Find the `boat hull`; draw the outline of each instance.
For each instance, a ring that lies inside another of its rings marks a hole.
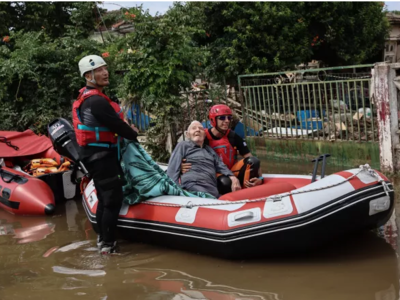
[[[355,178],[341,185],[323,191],[319,190],[308,193],[294,193],[303,189],[315,189],[322,185],[329,185],[336,180],[334,176],[328,179],[289,191],[292,195],[288,196],[281,190],[281,199],[271,199],[252,202],[213,200],[172,196],[162,196],[134,206],[123,205],[118,222],[118,232],[122,238],[139,242],[151,243],[198,253],[227,258],[241,258],[260,257],[271,254],[280,254],[311,250],[330,243],[338,242],[338,238],[351,235],[361,231],[373,229],[385,224],[392,214],[394,206],[394,194],[391,184],[365,179],[365,177]],[[95,214],[97,199],[92,181],[83,195],[83,206],[93,227],[97,232],[97,227]],[[287,177],[265,175],[267,184],[263,188],[265,193],[279,182],[299,182],[299,176]],[[174,205],[184,205],[189,202],[196,205],[192,208],[174,207]],[[342,174],[344,180],[355,173],[347,172]]]
[[[30,176],[22,172],[6,167],[0,167],[0,208],[16,215],[52,215],[55,211],[55,205],[54,194],[48,185],[41,180]]]

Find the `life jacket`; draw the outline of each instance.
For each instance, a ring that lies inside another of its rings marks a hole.
[[[118,103],[112,101],[109,97],[104,94],[96,89],[88,89],[85,87],[79,91],[80,93],[77,99],[73,104],[72,112],[73,118],[73,123],[74,129],[76,134],[77,142],[80,146],[94,146],[110,148],[113,147],[117,147],[118,143],[118,135],[112,132],[106,127],[90,127],[83,124],[81,119],[79,110],[82,103],[88,98],[95,95],[101,96],[107,100],[122,120],[124,119],[123,112]]]
[[[66,161],[59,165],[56,161],[50,158],[44,158],[40,159],[35,159],[31,160],[30,164],[23,170],[35,177],[51,173],[65,172],[71,169],[71,165],[70,161],[66,159]]]
[[[230,169],[235,165],[237,158],[237,149],[230,144],[228,137],[230,130],[228,130],[222,138],[217,140],[213,139],[209,131],[209,129],[206,129],[205,131],[209,144],[210,147],[219,155],[221,159],[228,168]]]

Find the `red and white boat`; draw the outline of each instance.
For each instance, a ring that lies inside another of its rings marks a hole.
[[[376,228],[387,222],[393,212],[394,204],[394,193],[393,186],[385,176],[366,165],[333,174],[325,177],[326,158],[331,155],[325,154],[315,160],[313,176],[264,174],[264,185],[223,195],[220,199],[209,199],[180,196],[159,196],[135,205],[123,205],[120,211],[117,225],[122,238],[143,242],[155,243],[191,251],[225,257],[245,257],[264,256],[269,252],[282,252],[303,250],[318,245],[342,235],[359,231]],[[73,130],[66,120],[61,119],[54,122],[49,131],[54,147],[59,152],[79,164],[79,156],[73,141]],[[83,205],[88,218],[97,231],[96,214],[98,199],[93,181],[90,181],[83,192]],[[322,163],[321,175],[317,178],[316,174],[320,160]],[[169,166],[159,166],[165,171]]]
[[[22,172],[22,168],[33,159],[38,158],[50,158],[60,164],[64,158],[54,150],[51,139],[43,135],[36,135],[33,131],[29,129],[23,132],[11,131],[0,131],[0,207],[14,214],[31,215],[40,215],[53,214],[55,210],[55,204],[74,197],[79,189],[74,180],[75,175],[73,170],[51,173],[33,177],[26,173]],[[9,183],[10,178],[13,178]]]
[[[160,196],[136,205],[129,206],[124,204],[120,212],[118,222],[118,230],[122,238],[140,242],[153,243],[195,252],[230,258],[264,256],[269,253],[307,250],[345,234],[376,228],[387,222],[393,212],[394,204],[394,195],[393,186],[383,174],[371,169],[367,165],[356,169],[351,169],[313,180],[313,176],[264,174],[264,185],[227,194],[216,200],[176,196]],[[96,212],[98,200],[92,180],[86,188],[83,195],[83,206],[92,225],[96,231]]]
[[[28,129],[23,132],[11,131],[0,131],[0,158],[3,158],[7,166],[19,164],[23,161],[28,161],[35,158],[52,158],[59,163],[60,163],[61,156],[54,150],[51,140],[47,137],[43,135],[39,136],[35,134],[32,130]]]

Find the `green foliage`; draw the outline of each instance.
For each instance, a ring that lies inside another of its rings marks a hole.
[[[79,76],[78,63],[83,56],[91,54],[101,54],[100,45],[86,38],[96,25],[96,2],[0,2],[0,35],[10,35],[10,42],[0,45],[0,107],[0,129],[22,131],[33,126],[40,132],[44,133],[48,123],[56,117],[64,117],[70,119],[72,101],[76,98],[78,91],[84,84],[84,80]]]
[[[0,2],[0,36],[10,35],[10,31],[36,31],[45,30],[48,35],[54,38],[59,37],[65,34],[71,26],[85,37],[91,33],[95,27],[96,17],[95,13],[96,7],[96,2]]]
[[[388,23],[384,14],[382,3],[375,2],[226,2],[188,2],[182,7],[180,3],[177,9],[185,11],[188,17],[182,20],[186,25],[204,29],[206,34],[195,40],[201,45],[208,45],[211,53],[210,67],[218,74],[224,74],[233,81],[238,74],[278,71],[293,69],[295,65],[315,59],[321,59],[328,65],[338,65],[362,63],[372,58],[382,50],[388,30]]]
[[[140,101],[150,113],[156,116],[156,125],[148,132],[150,150],[156,160],[165,161],[169,155],[165,149],[165,142],[167,138],[167,133],[170,128],[174,128],[179,121],[182,99],[179,93],[182,89],[188,87],[198,73],[202,71],[202,66],[204,64],[206,48],[197,46],[193,41],[193,35],[205,32],[191,27],[178,24],[174,21],[178,17],[176,12],[168,13],[163,16],[152,16],[140,7],[130,9],[124,16],[127,22],[133,22],[136,30],[123,39],[112,44],[109,49],[110,56],[109,60],[120,70],[125,70],[124,78],[119,85],[119,94],[129,102]]]
[[[207,27],[213,59],[216,63],[217,72],[225,72],[229,75],[236,76],[245,73],[257,73],[269,70],[280,70],[285,69],[292,65],[302,62],[304,58],[310,55],[310,50],[307,46],[307,26],[302,22],[298,22],[302,15],[290,9],[298,3],[274,2],[250,2],[246,3],[230,2],[223,3],[209,3],[205,8],[205,13],[207,17]]]
[[[79,39],[75,34],[67,35],[61,38],[51,39],[44,30],[39,32],[19,32],[11,36],[11,43],[15,44],[12,52],[5,46],[0,46],[0,104],[0,129],[25,131],[29,126],[35,125],[40,132],[45,132],[47,124],[56,117],[64,117],[70,119],[72,101],[76,98],[79,89],[84,85],[84,80],[80,76],[77,65],[79,61],[84,55],[93,54],[100,54],[97,43],[86,39]]]
[[[308,24],[308,30],[313,40],[318,36],[318,41],[324,41],[313,48],[313,58],[321,60],[332,66],[358,64],[366,62],[377,55],[383,50],[385,39],[388,35],[389,24],[385,15],[386,13],[381,2],[307,2],[304,6],[304,10],[308,12],[306,20]]]

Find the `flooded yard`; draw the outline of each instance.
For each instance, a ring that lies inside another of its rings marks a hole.
[[[17,217],[0,210],[0,300],[39,299],[106,299],[187,300],[191,299],[240,300],[272,299],[277,300],[334,300],[399,300],[398,226],[400,215],[399,196],[397,191],[396,210],[390,221],[376,232],[369,232],[338,241],[329,248],[289,257],[267,257],[255,260],[230,261],[144,244],[121,242],[121,255],[103,258],[97,253],[96,235],[86,217],[80,199],[69,201],[59,207],[56,215],[52,217]],[[263,162],[263,172],[308,174],[312,172],[312,164],[302,165]],[[328,174],[339,170],[329,169]]]

